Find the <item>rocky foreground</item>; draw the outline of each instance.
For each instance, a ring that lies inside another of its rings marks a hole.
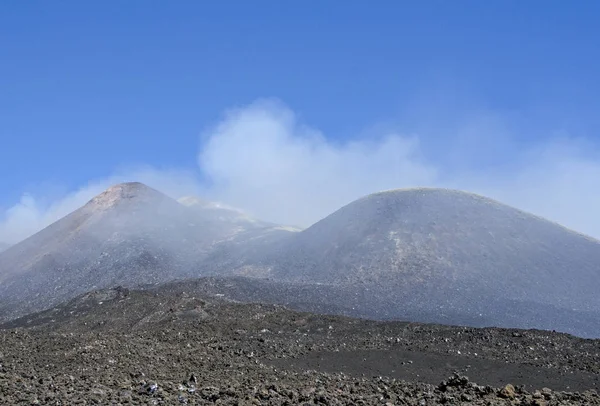
[[[467,328],[394,322],[387,323],[291,311],[281,306],[233,303],[220,297],[209,297],[176,284],[145,291],[115,289],[90,293],[51,310],[26,317],[4,325],[0,332],[0,405],[62,405],[85,404],[116,405],[165,405],[188,404],[266,405],[303,404],[343,405],[426,405],[449,404],[476,405],[600,405],[600,340],[586,340],[567,335],[542,331]]]

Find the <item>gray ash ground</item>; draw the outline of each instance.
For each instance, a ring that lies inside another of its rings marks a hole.
[[[486,329],[394,322],[380,322],[291,311],[281,306],[235,303],[175,284],[142,291],[115,289],[90,293],[50,310],[25,317],[4,325],[0,331],[0,405],[45,404],[52,405],[92,404],[113,405],[239,404],[412,405],[460,404],[469,405],[600,405],[600,340],[586,340],[563,334],[532,330]]]

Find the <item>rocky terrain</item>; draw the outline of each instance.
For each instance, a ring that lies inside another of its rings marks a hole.
[[[221,296],[208,295],[199,287],[207,283],[200,281],[196,284],[178,283],[138,290],[119,288],[90,292],[50,310],[15,320],[0,327],[0,404],[21,405],[43,404],[48,405],[99,404],[105,405],[246,404],[284,405],[299,404],[429,405],[448,404],[477,405],[600,405],[600,341],[582,339],[563,334],[535,330],[481,329],[400,322],[381,322],[293,311],[277,305],[235,303]]]

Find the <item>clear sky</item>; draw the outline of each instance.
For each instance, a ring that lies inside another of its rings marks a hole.
[[[352,199],[379,189],[420,185],[457,187],[482,192],[599,237],[600,191],[600,1],[312,1],[0,1],[0,237],[10,243],[69,210],[114,179],[138,177],[170,190],[170,194],[200,193],[246,207],[257,215],[274,214],[272,219],[306,225]],[[310,206],[305,217],[288,214]]]

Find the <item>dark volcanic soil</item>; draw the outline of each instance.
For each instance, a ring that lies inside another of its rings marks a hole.
[[[145,291],[111,290],[90,293],[51,310],[22,318],[4,326],[0,333],[0,404],[47,404],[51,405],[94,404],[110,405],[127,404],[307,404],[424,405],[447,404],[484,405],[600,405],[600,398],[595,391],[600,385],[600,341],[541,331],[469,328],[394,322],[386,323],[289,311],[281,306],[233,303],[218,297],[208,297],[182,283]]]
[[[598,375],[580,371],[566,372],[531,365],[498,361],[473,357],[462,357],[454,355],[434,354],[421,351],[393,349],[361,350],[330,352],[315,352],[294,360],[287,359],[277,360],[272,364],[285,368],[290,368],[300,371],[311,369],[334,373],[339,371],[355,376],[386,376],[404,380],[421,381],[433,384],[439,383],[455,371],[476,378],[479,383],[498,387],[516,383],[524,385],[527,390],[545,387],[566,391],[573,390],[581,391],[592,388],[600,389],[600,380]]]

